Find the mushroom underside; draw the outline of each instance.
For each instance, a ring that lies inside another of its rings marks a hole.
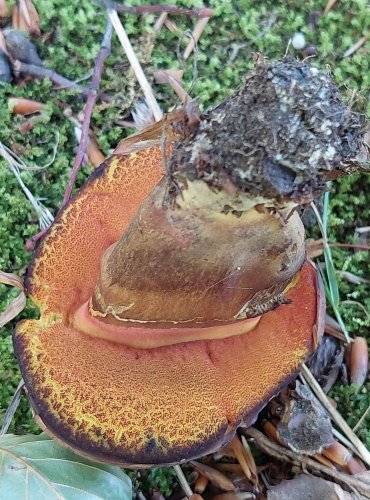
[[[137,349],[86,335],[73,328],[70,320],[72,313],[91,296],[98,276],[102,253],[119,238],[143,199],[162,176],[160,148],[151,148],[128,156],[114,156],[94,173],[89,182],[59,215],[35,256],[27,275],[26,286],[29,294],[41,310],[40,320],[27,320],[18,324],[14,338],[15,349],[33,408],[41,425],[59,440],[76,451],[99,461],[131,466],[179,463],[212,452],[230,439],[239,425],[250,425],[267,401],[295,376],[301,364],[316,348],[319,317],[317,275],[312,265],[306,262],[300,272],[297,284],[286,293],[291,302],[263,315],[257,327],[248,333],[220,340],[204,340],[150,349]]]

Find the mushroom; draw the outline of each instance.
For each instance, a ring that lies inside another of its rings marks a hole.
[[[202,116],[193,103],[169,115],[150,128],[123,141],[109,159],[93,172],[85,186],[59,213],[36,253],[26,275],[26,291],[40,309],[40,319],[19,322],[14,337],[14,346],[36,418],[42,428],[76,452],[97,460],[131,467],[175,464],[211,453],[231,440],[239,425],[250,426],[268,400],[296,376],[301,363],[314,352],[323,330],[324,297],[314,265],[305,260],[304,231],[298,212],[299,205],[308,203],[325,189],[325,180],[349,171],[361,150],[360,119],[343,105],[329,76],[296,60],[286,59],[272,64],[258,64],[235,94]]]

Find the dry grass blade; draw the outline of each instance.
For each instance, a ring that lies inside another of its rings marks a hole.
[[[336,4],[337,0],[328,0],[328,2],[324,10],[324,14],[327,14],[334,6]]]
[[[311,373],[306,364],[303,364],[301,368],[301,374],[306,382],[311,388],[338,427],[343,431],[346,436],[356,449],[360,457],[364,460],[366,464],[370,466],[370,454],[365,446],[345,421],[341,415],[332,404],[327,396],[323,391],[318,383]]]
[[[241,439],[241,440],[244,450],[244,456],[247,462],[247,463],[252,475],[251,480],[253,484],[257,487],[259,486],[259,483],[257,467],[255,462],[254,457],[249,446],[247,439],[242,434]]]
[[[352,55],[369,39],[369,35],[366,35],[362,37],[354,44],[343,54],[343,59]]]
[[[356,432],[362,425],[364,421],[368,415],[370,411],[370,406],[368,406],[364,413],[356,424],[353,428],[353,431]]]
[[[24,381],[21,379],[9,405],[4,416],[0,432],[0,436],[6,434],[9,428],[10,424],[19,405],[22,390],[24,386]]]
[[[268,438],[261,432],[252,427],[244,431],[250,437],[254,438],[256,444],[260,448],[267,454],[276,458],[280,461],[287,462],[292,464],[316,475],[320,475],[324,474],[338,482],[346,485],[352,490],[354,489],[366,498],[370,498],[370,484],[359,477],[353,476],[325,466],[306,456],[285,448],[279,445]]]
[[[176,473],[179,482],[184,492],[187,497],[192,497],[193,493],[187,480],[180,466],[178,465],[174,465],[173,467]]]
[[[12,286],[18,288],[22,291],[24,291],[24,287],[22,277],[21,279],[18,275],[11,273],[7,273],[3,271],[0,270],[0,283],[1,283]]]
[[[0,270],[0,283],[1,283],[15,287],[21,290],[21,292],[10,304],[7,308],[0,316],[0,328],[16,317],[24,308],[26,304],[26,297],[24,292],[24,288],[23,281],[20,277],[12,273],[7,273]]]
[[[183,56],[184,60],[188,59],[188,58],[196,45],[206,26],[210,18],[208,17],[203,17],[198,20],[194,29],[190,40],[187,47],[186,48]]]
[[[240,441],[239,437],[236,435],[230,442],[227,446],[227,447],[231,449],[234,455],[238,461],[242,468],[244,473],[248,480],[252,481],[252,473],[245,457],[244,449],[242,444]]]
[[[26,302],[26,297],[24,293],[25,292],[21,292],[9,305],[5,311],[0,315],[0,329],[13,319],[25,308]]]
[[[131,43],[121,22],[116,11],[112,8],[108,8],[108,15],[129,61],[146,99],[151,109],[154,116],[157,121],[161,119],[163,114],[158,104],[151,87],[146,77],[135,53]]]
[[[199,473],[208,478],[211,483],[222,490],[227,491],[235,491],[235,487],[230,479],[228,478],[221,472],[212,467],[206,465],[195,461],[191,461],[190,463]]]

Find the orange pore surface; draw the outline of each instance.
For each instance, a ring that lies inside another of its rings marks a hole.
[[[317,314],[317,274],[308,262],[302,268],[298,282],[287,294],[292,302],[262,316],[256,328],[248,333],[223,339],[197,341],[150,349],[137,349],[80,333],[70,325],[70,314],[89,298],[93,290],[98,273],[102,252],[118,238],[143,199],[162,174],[159,148],[124,157],[114,157],[104,165],[60,215],[37,252],[27,279],[27,289],[41,310],[40,320],[27,320],[18,324],[14,338],[14,345],[32,405],[42,424],[52,434],[78,452],[98,460],[130,466],[174,463],[201,456],[218,448],[230,439],[240,423],[250,424],[261,407],[295,375],[301,363],[314,349]]]

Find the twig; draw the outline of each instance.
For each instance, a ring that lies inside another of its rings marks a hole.
[[[351,428],[332,404],[304,362],[301,367],[301,374],[313,391],[338,427],[343,431],[345,435],[352,443],[356,449],[360,457],[370,466],[370,453],[361,441],[356,435]]]
[[[124,50],[137,79],[144,94],[146,100],[151,110],[156,121],[161,119],[163,114],[157,102],[152,89],[145,75],[123,26],[119,18],[116,10],[111,7],[111,5],[107,4],[108,15]]]
[[[262,449],[267,454],[276,458],[281,461],[290,462],[294,465],[300,467],[304,470],[309,470],[315,474],[324,474],[339,482],[347,485],[351,488],[355,488],[358,492],[368,498],[370,498],[370,486],[368,483],[348,474],[341,472],[333,468],[327,467],[304,455],[299,454],[291,450],[285,448],[277,444],[267,437],[261,432],[252,427],[244,430],[244,433],[253,438],[258,447]]]
[[[72,170],[65,193],[62,206],[64,206],[68,201],[71,195],[75,180],[85,154],[89,136],[90,122],[94,106],[98,95],[103,68],[105,60],[109,54],[111,49],[112,27],[111,21],[107,20],[106,30],[100,48],[99,52],[95,60],[94,69],[91,85],[87,99],[81,133],[81,139],[79,143],[78,150],[74,162]]]
[[[60,87],[69,88],[74,88],[80,91],[82,95],[89,96],[90,89],[72,81],[58,74],[54,70],[31,64],[29,64],[16,60],[13,64],[14,71],[19,73],[32,76],[38,78],[47,78]]]
[[[173,466],[180,484],[186,496],[190,498],[193,493],[187,480],[180,466],[179,465],[175,465]]]
[[[34,251],[37,243],[40,239],[42,239],[48,230],[48,228],[47,228],[40,231],[35,235],[29,239],[25,241],[25,247],[27,251],[32,252]]]
[[[190,9],[186,8],[178,7],[174,5],[153,5],[133,6],[129,6],[120,4],[116,4],[115,7],[118,12],[124,12],[134,14],[139,14],[159,12],[165,12],[169,14],[184,15],[190,16],[205,17],[209,17],[213,15],[213,9],[204,7],[205,8],[196,8]]]
[[[349,57],[350,56],[355,53],[358,49],[362,47],[367,40],[369,39],[369,35],[366,35],[362,37],[354,44],[343,54],[343,58]]]
[[[356,244],[338,243],[328,243],[328,246],[332,247],[345,248],[351,248],[363,250],[370,250],[370,246],[365,244]]]

